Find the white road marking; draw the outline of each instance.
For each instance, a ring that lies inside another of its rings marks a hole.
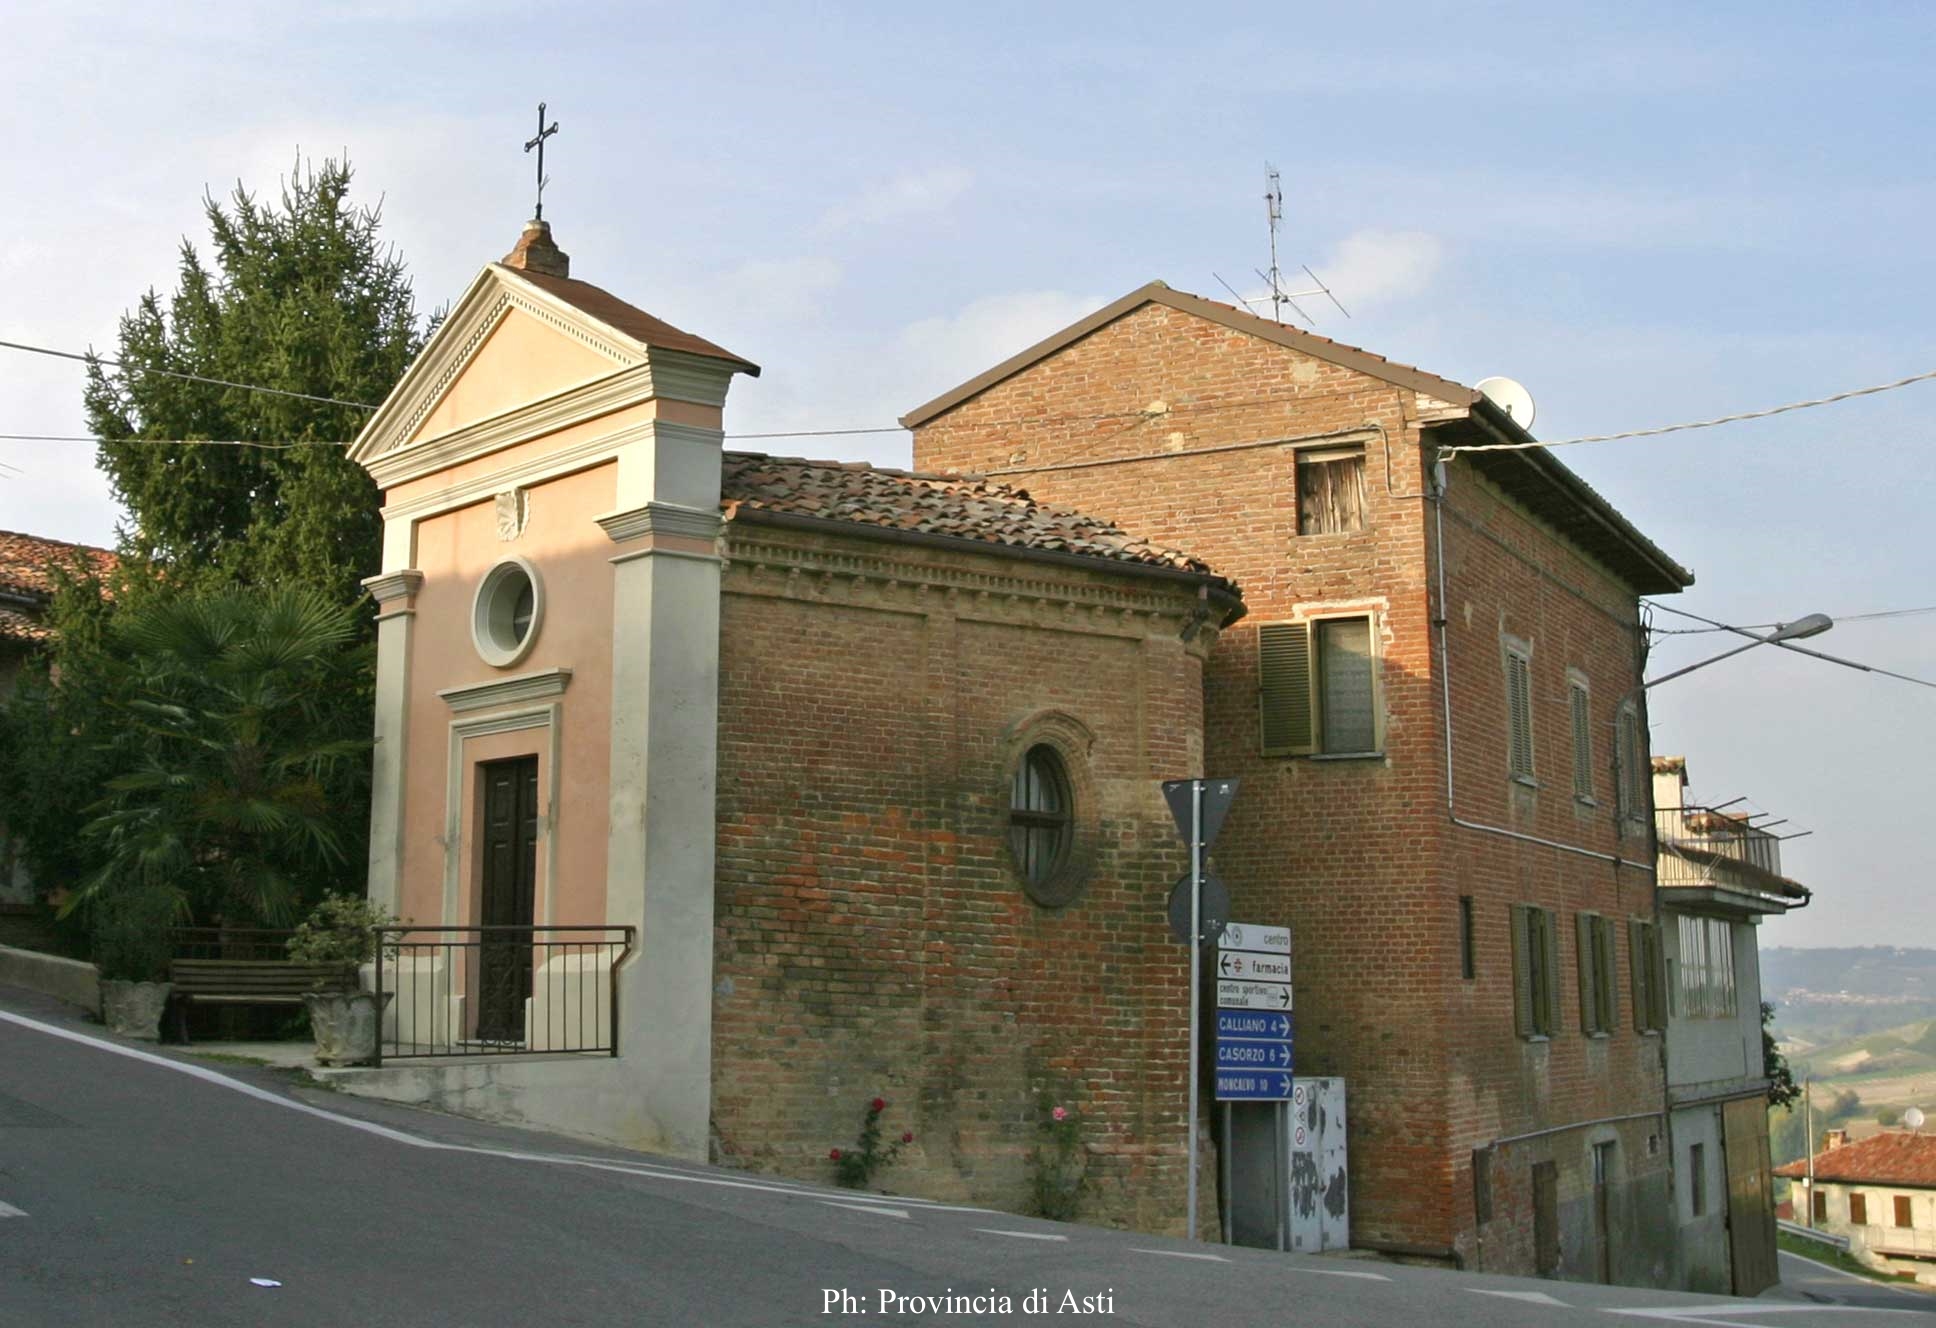
[[[1014,1238],[1055,1242],[1067,1242],[1068,1236],[1060,1234],[1031,1232],[1001,1229],[975,1228],[978,1232]]]
[[[169,1070],[274,1106],[327,1121],[403,1145],[430,1150],[587,1169],[683,1183],[800,1197],[822,1197],[795,1186],[758,1182],[672,1170],[650,1163],[598,1162],[579,1155],[546,1154],[441,1142],[292,1100],[197,1065],[188,1064],[5,1011],[0,1011],[0,1021]],[[993,1212],[987,1208],[934,1204],[929,1211]]]
[[[1483,1294],[1526,1302],[1564,1307],[1565,1303],[1545,1293],[1536,1291],[1516,1291],[1474,1288],[1465,1289],[1474,1294]]]
[[[1225,1263],[1230,1262],[1226,1257],[1214,1254],[1182,1251],[1135,1248],[1133,1246],[1131,1252],[1159,1256]]]
[[[1739,1304],[1718,1303],[1679,1307],[1603,1308],[1602,1312],[1665,1322],[1720,1325],[1724,1328],[1743,1328],[1736,1320],[1724,1316],[1833,1312],[1839,1314],[1878,1313],[1922,1313],[1917,1310],[1818,1304]]]
[[[25,1211],[12,1206],[4,1202],[0,1202],[0,1219],[15,1217],[24,1217],[29,1216]]]
[[[901,1219],[910,1219],[908,1210],[888,1207],[821,1199],[823,1204],[853,1211],[893,1217]]]
[[[1390,1282],[1391,1278],[1385,1275],[1371,1272],[1339,1269],[1326,1269],[1298,1266],[1285,1266],[1280,1270],[1289,1273],[1319,1275],[1385,1282]]]
[[[1812,1266],[1851,1282],[1873,1288],[1881,1288],[1920,1302],[1927,1306],[1928,1298],[1925,1293],[1869,1278],[1812,1258],[1783,1249],[1778,1252],[1781,1258],[1793,1259]]]

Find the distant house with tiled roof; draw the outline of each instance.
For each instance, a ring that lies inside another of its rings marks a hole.
[[[1849,1237],[1854,1252],[1876,1266],[1913,1275],[1936,1286],[1936,1133],[1892,1130],[1851,1142],[1843,1132],[1829,1131],[1824,1150],[1808,1157],[1775,1168],[1774,1175],[1793,1181],[1797,1209],[1808,1214],[1812,1226]]]
[[[108,550],[14,531],[0,531],[0,702],[10,695],[23,662],[52,635],[45,618],[61,572],[105,574],[114,567],[115,555]],[[31,902],[32,884],[0,819],[0,904],[17,905]]]

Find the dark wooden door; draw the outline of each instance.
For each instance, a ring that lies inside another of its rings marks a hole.
[[[1726,1102],[1722,1109],[1724,1157],[1727,1175],[1727,1213],[1734,1295],[1755,1296],[1778,1281],[1778,1274],[1766,1104],[1762,1097]]]
[[[1598,1281],[1608,1284],[1612,1282],[1613,1248],[1611,1201],[1612,1174],[1615,1144],[1611,1141],[1593,1144],[1593,1199],[1598,1251]]]
[[[537,823],[537,757],[531,756],[483,764],[482,883],[479,920],[485,928],[530,928],[534,921]],[[529,932],[485,931],[479,947],[476,1036],[479,1040],[521,1042],[524,1036],[524,1007],[531,990],[532,938]]]

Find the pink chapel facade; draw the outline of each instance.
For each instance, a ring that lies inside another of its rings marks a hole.
[[[890,1126],[916,1135],[893,1175],[896,1189],[1026,1208],[1046,1102],[1071,1102],[1083,1113],[1093,1215],[1148,1230],[1181,1227],[1184,1168],[1186,954],[1164,932],[1162,897],[1184,864],[1157,783],[1202,771],[1204,661],[1220,629],[1244,612],[1236,588],[1203,564],[999,485],[725,451],[724,408],[732,381],[758,367],[577,280],[539,222],[504,261],[485,266],[353,447],[383,492],[383,568],[366,582],[378,606],[378,670],[369,894],[429,941],[385,962],[389,1046],[521,1053],[404,1057],[343,1076],[344,1088],[666,1152],[827,1180],[827,1147],[851,1141],[868,1096],[894,1101]],[[510,1004],[479,989],[478,925],[561,929],[512,968]],[[589,1020],[616,1054],[586,1054],[557,1029]],[[570,948],[629,928],[625,945]]]

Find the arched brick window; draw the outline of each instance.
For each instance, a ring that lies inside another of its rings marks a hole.
[[[1009,839],[1018,869],[1026,881],[1038,886],[1050,880],[1067,859],[1072,837],[1072,796],[1067,770],[1059,753],[1049,744],[1039,743],[1027,749],[1013,776],[1009,815]]]

